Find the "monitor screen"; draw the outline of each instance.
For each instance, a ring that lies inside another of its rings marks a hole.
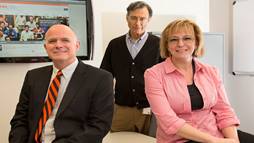
[[[45,1],[41,0],[35,1],[15,0],[1,0],[0,3],[0,62],[46,62],[50,61],[45,50],[43,46],[44,42],[45,34],[50,26],[54,24],[61,23],[69,26],[73,29],[77,36],[80,42],[80,48],[76,55],[82,60],[86,60],[91,59],[92,55],[93,31],[92,32],[93,27],[91,2],[86,0],[49,0]]]

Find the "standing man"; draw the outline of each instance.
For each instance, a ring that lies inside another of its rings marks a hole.
[[[113,83],[113,79],[110,73],[85,64],[80,61],[76,58],[76,53],[80,46],[75,33],[67,26],[59,24],[51,26],[45,36],[45,42],[44,46],[49,56],[53,61],[53,65],[40,68],[28,71],[26,75],[15,114],[11,122],[11,130],[9,136],[9,142],[12,143],[93,143],[101,143],[104,136],[106,135],[110,128],[113,114],[113,93],[112,89]]]
[[[146,98],[144,90],[144,79],[143,75],[145,70],[155,64],[159,62],[159,38],[146,32],[146,27],[150,20],[152,16],[152,10],[149,5],[142,1],[138,1],[130,4],[127,9],[127,13],[126,18],[129,28],[128,33],[124,35],[111,40],[106,50],[103,60],[101,64],[101,68],[111,72],[116,82],[115,85],[115,108],[111,130],[112,132],[121,131],[130,131],[139,132],[144,134],[148,134],[150,123],[151,118],[149,104]]]

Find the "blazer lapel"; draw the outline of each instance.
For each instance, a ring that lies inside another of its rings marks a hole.
[[[79,89],[83,82],[83,78],[85,74],[85,70],[86,71],[84,67],[85,67],[83,63],[81,62],[79,62],[79,63],[73,74],[69,83],[65,92],[62,100],[60,104],[59,108],[57,112],[56,118],[62,113],[71,102],[74,97],[76,96],[76,91],[77,93]]]
[[[34,109],[34,119],[32,124],[34,125],[34,130],[36,129],[38,121],[41,115],[42,110],[46,96],[48,88],[52,73],[52,66],[51,66],[42,70],[38,76],[38,84],[35,85],[35,91],[38,91],[35,96],[37,97],[35,97],[38,102],[35,103],[33,107]]]

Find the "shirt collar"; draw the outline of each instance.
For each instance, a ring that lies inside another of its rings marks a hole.
[[[169,57],[165,60],[164,65],[166,74],[167,73],[171,73],[177,70],[177,69],[173,63],[172,62],[171,58]],[[195,70],[196,72],[201,71],[202,71],[202,69],[206,66],[204,64],[197,59],[195,58],[193,58],[196,70],[195,68]]]
[[[66,78],[70,78],[75,70],[78,64],[78,59],[76,58],[74,62],[71,64],[67,66],[63,69],[62,68],[63,77]],[[56,75],[59,70],[60,69],[57,69],[53,64],[53,75]]]

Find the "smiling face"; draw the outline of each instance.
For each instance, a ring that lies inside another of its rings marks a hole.
[[[166,58],[170,57],[175,58],[181,58],[187,60],[192,59],[192,57],[199,57],[203,56],[204,52],[204,48],[202,32],[198,25],[194,22],[190,20],[186,19],[176,19],[168,24],[161,34],[160,47],[160,53],[162,58]]]
[[[67,26],[58,24],[51,27],[50,27],[45,36],[45,42],[44,46],[47,52],[50,59],[52,59],[53,62],[55,66],[59,69],[61,69],[67,66],[75,61],[76,57],[76,52],[79,50],[80,44],[74,32]]]
[[[196,44],[195,40],[194,31],[189,29],[179,29],[179,30],[172,33],[168,38],[168,51],[171,53],[172,59],[178,60],[176,59],[182,60],[189,61],[192,59],[194,51],[196,48]]]
[[[130,32],[131,38],[135,39],[135,40],[140,38],[144,33],[146,29],[148,23],[150,19],[149,16],[149,12],[147,8],[148,7],[142,7],[144,8],[139,8],[129,12],[129,15],[126,16],[127,21]]]

